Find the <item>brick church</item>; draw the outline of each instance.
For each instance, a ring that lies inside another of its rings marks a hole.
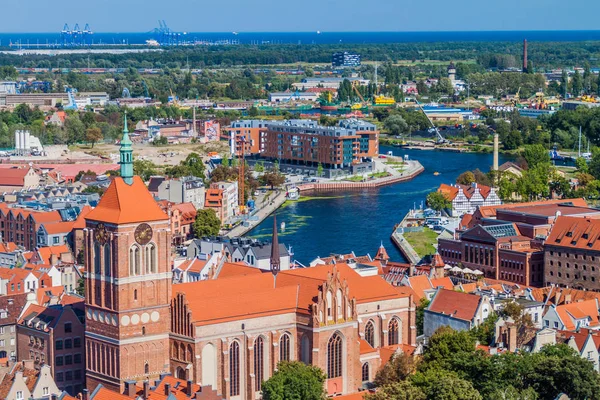
[[[267,273],[238,263],[225,263],[211,274],[212,280],[172,285],[171,260],[171,235],[168,217],[157,204],[141,179],[133,174],[132,145],[125,125],[120,152],[121,176],[114,180],[96,207],[86,217],[85,241],[86,329],[86,363],[87,387],[91,392],[99,385],[122,393],[131,382],[154,381],[165,373],[205,386],[210,386],[225,399],[260,399],[261,386],[275,371],[281,360],[297,360],[320,367],[327,374],[326,389],[330,395],[353,393],[372,380],[380,366],[395,352],[410,351],[416,343],[415,304],[409,288],[391,286],[379,276],[362,277],[347,264],[331,264],[279,272],[278,246],[272,246],[271,271]],[[273,241],[278,242],[275,223]]]

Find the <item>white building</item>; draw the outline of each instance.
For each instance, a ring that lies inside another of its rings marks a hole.
[[[318,99],[319,95],[318,93],[308,92],[274,92],[269,94],[269,101],[277,103],[277,102],[298,101],[305,101],[314,102]]]
[[[486,206],[501,205],[502,201],[497,194],[495,188],[474,183],[470,186],[456,184],[452,185],[441,184],[437,191],[441,193],[452,203],[452,208],[451,212],[452,216],[460,216],[464,214],[472,214],[479,206]]]

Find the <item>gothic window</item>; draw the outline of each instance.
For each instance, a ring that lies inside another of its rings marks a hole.
[[[367,362],[362,365],[362,382],[368,382],[369,380],[369,366],[368,362]]]
[[[109,244],[106,244],[102,247],[104,247],[104,274],[107,278],[111,276],[111,265],[110,248]]]
[[[280,361],[290,361],[290,337],[288,334],[284,334],[280,339]]]
[[[375,334],[374,325],[372,321],[368,321],[368,322],[365,327],[365,341],[371,345],[373,347],[375,347]]]
[[[142,335],[145,335],[146,334],[146,330],[145,326],[142,326]]]
[[[339,290],[337,291],[336,300],[337,312],[336,319],[338,320],[343,318],[343,310],[342,306],[343,300],[343,295],[341,290]]]
[[[132,297],[134,297],[134,301],[137,301],[138,297],[138,293],[137,289],[134,289],[134,293],[133,291],[134,296]]]
[[[240,361],[239,346],[238,342],[234,342],[230,346],[229,352],[230,374],[230,396],[238,396],[240,393]]]
[[[141,271],[140,258],[140,248],[135,245],[130,248],[129,255],[129,265],[130,275],[132,276],[139,275]]]
[[[156,273],[157,271],[157,249],[155,244],[153,243],[149,243],[145,248],[145,255],[146,273]]]
[[[332,320],[333,319],[332,310],[333,297],[331,291],[327,291],[326,299],[327,313],[327,318],[328,320]]]
[[[342,338],[338,333],[334,333],[329,340],[328,344],[327,353],[327,375],[328,379],[335,378],[342,376]]]
[[[388,329],[388,345],[394,345],[399,344],[399,326],[398,319],[394,318],[390,321]]]
[[[144,372],[145,374],[149,374],[149,365],[146,361],[144,368]]]
[[[264,378],[264,342],[262,337],[258,337],[255,341],[254,346],[254,371],[256,379],[255,382],[255,391],[260,391],[262,387],[262,382]]]
[[[94,274],[100,275],[101,273],[101,255],[102,257],[100,245],[97,243],[95,243],[94,248]]]

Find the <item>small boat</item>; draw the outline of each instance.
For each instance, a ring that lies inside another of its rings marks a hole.
[[[434,172],[434,174],[432,175],[436,176],[440,175],[440,172],[436,172],[438,171]]]
[[[286,225],[285,222],[281,222],[281,231],[284,232],[285,230]]]

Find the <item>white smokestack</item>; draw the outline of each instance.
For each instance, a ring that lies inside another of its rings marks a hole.
[[[19,132],[17,129],[14,133],[15,137],[14,135],[15,145],[15,149],[16,153],[18,153],[20,148],[19,136]]]
[[[29,152],[31,148],[30,143],[30,131],[25,131],[25,148],[26,152]]]
[[[499,167],[499,136],[496,132],[494,135],[493,142],[493,169],[494,171],[498,171]]]

